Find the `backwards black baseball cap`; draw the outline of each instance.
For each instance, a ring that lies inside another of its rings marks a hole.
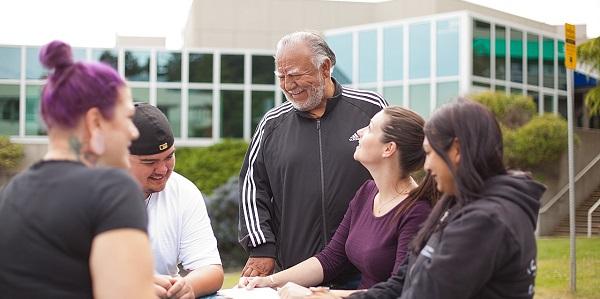
[[[136,155],[154,155],[165,151],[173,146],[174,142],[174,137],[168,120],[164,114],[158,108],[147,103],[134,103],[135,111],[133,121],[139,132],[139,138],[133,141],[129,149],[131,154]]]

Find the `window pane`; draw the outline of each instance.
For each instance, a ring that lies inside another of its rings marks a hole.
[[[244,55],[221,55],[221,83],[244,83]]]
[[[425,78],[429,77],[430,71],[430,23],[418,23],[409,25],[409,78]]]
[[[11,47],[0,47],[0,79],[20,79],[20,68],[21,62],[20,49]]]
[[[409,91],[409,107],[414,111],[424,118],[428,118],[430,109],[430,88],[429,84],[420,84],[416,85],[411,85]]]
[[[243,138],[243,113],[244,109],[243,100],[243,91],[235,91],[221,90],[221,107],[220,111],[221,117],[221,137],[226,138]]]
[[[359,82],[363,83],[366,82],[375,82],[377,79],[377,34],[375,30],[365,31],[359,32]]]
[[[189,53],[189,82],[198,83],[211,83],[213,80],[213,54]]]
[[[436,107],[440,107],[440,106],[457,98],[458,97],[459,87],[459,83],[457,82],[445,82],[441,83],[437,83],[437,92]]]
[[[275,78],[274,73],[275,67],[274,60],[273,56],[264,56],[252,55],[252,84],[275,84]]]
[[[258,124],[264,115],[269,109],[273,108],[275,103],[274,99],[275,93],[271,91],[253,91],[252,94],[251,122],[251,132],[255,131]]]
[[[388,102],[391,105],[403,106],[403,86],[391,86],[387,87],[384,87],[383,90],[384,97]]]
[[[501,85],[497,85],[496,84],[495,89],[498,92],[502,92],[503,94],[506,89],[505,86]]]
[[[386,28],[383,31],[383,81],[401,80],[403,77],[403,30],[402,26]]]
[[[457,19],[453,19],[449,20],[437,21],[437,44],[436,46],[437,76],[453,76],[458,75],[459,51],[459,36],[458,32],[459,27]]]
[[[510,91],[511,94],[523,94],[523,90],[520,88],[511,88]]]
[[[543,38],[543,83],[544,87],[554,88],[554,40],[549,38]]]
[[[149,103],[149,99],[150,97],[148,88],[131,88],[132,98],[134,102],[144,102]]]
[[[558,96],[558,112],[560,115],[566,119],[567,117],[567,97],[565,96]]]
[[[562,90],[567,90],[566,72],[566,68],[564,63],[565,57],[565,51],[564,42],[562,41],[558,41],[557,47],[558,55],[558,88]]]
[[[536,114],[539,110],[539,106],[540,104],[539,100],[539,96],[538,92],[532,91],[528,91],[527,94],[529,96],[533,99],[535,107],[535,110]],[[519,92],[513,92],[514,93],[522,93],[519,89]],[[512,92],[512,90],[510,91]]]
[[[19,85],[0,85],[0,135],[18,135],[19,129]]]
[[[477,76],[486,77],[490,77],[490,34],[490,24],[482,21],[474,20],[473,25],[473,75]]]
[[[157,88],[157,106],[167,117],[170,123],[173,133],[175,137],[181,137],[180,133],[181,107],[181,89],[175,89]]]
[[[181,82],[181,53],[177,52],[157,52],[157,82]]]
[[[72,48],[72,53],[74,62],[75,61],[85,61],[87,57],[86,53],[86,49],[82,48]]]
[[[353,63],[352,65],[353,58],[352,35],[351,33],[348,33],[327,37],[327,42],[333,51],[336,55],[336,64],[333,71],[333,77],[341,84],[348,84],[352,83]]]
[[[544,95],[544,111],[546,112],[553,113],[554,111],[554,99],[553,95]]]
[[[150,53],[146,51],[125,51],[125,76],[127,80],[132,81],[149,81],[150,55]]]
[[[491,90],[490,88],[490,84],[478,82],[473,81],[472,86],[471,92],[475,93],[480,92],[486,92]]]
[[[506,39],[506,31],[505,27],[501,26],[495,26],[495,55],[496,79],[505,80],[506,78],[506,52],[507,54],[506,46],[507,48]]]
[[[110,65],[113,69],[117,70],[118,68],[118,54],[116,50],[114,49],[94,49],[92,52],[92,58],[97,61]]]
[[[188,121],[188,137],[204,137],[208,138],[212,137],[213,120],[212,113],[213,108],[212,101],[213,93],[212,95],[212,90],[189,90],[189,96],[188,100],[189,104]]]
[[[26,87],[25,129],[25,134],[28,135],[38,136],[39,135],[45,135],[45,129],[40,114],[40,108],[41,86],[35,85],[30,85]]]
[[[47,77],[47,71],[41,64],[39,60],[39,53],[40,47],[28,47],[26,50],[26,79],[43,79]]]
[[[538,61],[539,57],[539,36],[532,34],[527,34],[527,84],[532,85],[539,85],[539,65]]]
[[[522,60],[523,56],[523,37],[522,32],[517,30],[511,29],[510,32],[511,39],[510,44],[510,52],[511,61],[510,59],[511,77],[511,82],[523,82],[523,64]]]

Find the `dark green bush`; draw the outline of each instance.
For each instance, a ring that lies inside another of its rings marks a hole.
[[[247,255],[238,242],[238,208],[239,202],[238,177],[237,175],[230,178],[227,183],[215,189],[212,195],[206,198],[206,203],[213,230],[218,242],[218,248],[223,264],[226,269],[233,269],[240,270],[245,263]]]
[[[470,97],[488,107],[495,115],[502,129],[504,146],[504,157],[505,163],[508,167],[526,170],[530,170],[548,161],[556,161],[567,148],[567,123],[563,118],[549,114],[537,117],[534,103],[532,98],[518,94],[505,95],[504,93],[483,92]]]
[[[557,161],[562,153],[567,149],[567,124],[565,120],[557,115],[547,114],[543,116],[536,116],[529,122],[516,130],[504,129],[505,162],[510,167],[527,169],[538,165],[544,162]]]
[[[5,172],[12,170],[17,167],[19,163],[24,156],[23,145],[11,143],[9,138],[5,136],[0,136],[0,173]]]
[[[505,95],[504,93],[483,92],[471,96],[472,99],[488,107],[494,114],[500,123],[507,127],[507,128],[514,129],[522,126],[528,122],[536,112],[534,103],[532,98],[524,95],[518,94]]]
[[[186,148],[178,148],[176,155],[176,171],[190,180],[206,195],[211,195],[214,189],[226,183],[229,178],[239,173],[248,144],[242,140],[224,140],[224,141],[208,147]]]

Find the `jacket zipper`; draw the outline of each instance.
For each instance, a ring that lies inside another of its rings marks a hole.
[[[320,119],[317,119],[317,126],[319,146],[319,159],[320,163],[321,183],[321,196],[322,212],[323,234],[323,249],[328,242],[328,238],[326,221],[325,198],[324,174],[323,156],[322,147],[322,140],[320,126]]]

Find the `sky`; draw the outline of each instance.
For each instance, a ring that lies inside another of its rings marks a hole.
[[[116,36],[165,36],[167,48],[176,49],[183,45],[183,30],[192,0],[0,0],[0,44],[31,45],[42,45],[53,39],[61,39],[75,46],[86,47],[114,47]],[[600,37],[600,0],[467,0],[470,2],[550,24],[562,24],[566,22],[577,24],[587,23],[588,37]]]

